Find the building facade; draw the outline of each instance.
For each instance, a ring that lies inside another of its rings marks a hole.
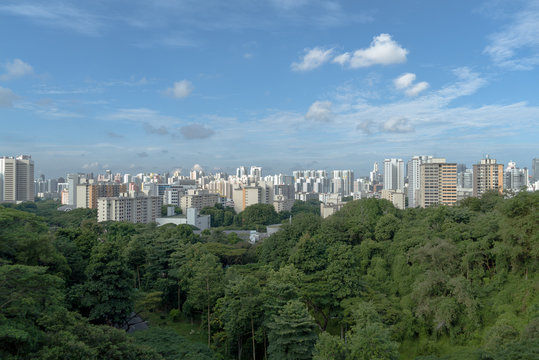
[[[34,201],[34,192],[35,188],[34,181],[34,163],[30,156],[26,155],[20,155],[16,157],[0,157],[0,202],[13,202]]]
[[[404,163],[402,159],[384,159],[384,189],[389,190],[395,190],[404,191],[404,181],[405,177],[404,168]]]
[[[503,164],[497,164],[496,159],[492,159],[487,156],[486,158],[481,160],[478,164],[473,164],[473,197],[481,197],[485,192],[495,190],[501,194],[503,191],[503,179],[504,173]]]
[[[109,221],[122,221],[134,223],[148,223],[155,222],[157,217],[161,215],[162,197],[156,196],[129,196],[125,193],[118,197],[104,197],[98,199],[98,222]]]
[[[421,164],[420,171],[420,179],[421,183],[420,194],[420,201],[421,207],[427,207],[435,205],[454,205],[457,201],[457,163],[446,163],[444,159],[432,159],[430,163]]]

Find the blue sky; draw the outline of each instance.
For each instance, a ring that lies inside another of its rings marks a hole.
[[[106,168],[130,173],[192,168],[197,163],[209,170],[219,169],[230,170],[242,165],[256,164],[265,168],[264,172],[288,172],[296,168],[349,168],[366,175],[374,162],[387,158],[429,154],[471,165],[488,153],[503,163],[515,160],[518,166],[529,167],[532,158],[539,156],[539,1],[422,1],[216,0],[18,1],[2,0],[0,6],[0,155],[32,154],[38,172],[55,177],[70,171],[99,172]]]

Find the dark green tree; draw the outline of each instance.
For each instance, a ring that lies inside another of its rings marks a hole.
[[[133,298],[132,275],[127,266],[127,262],[120,252],[119,246],[112,241],[108,240],[100,244],[95,247],[91,257],[90,262],[86,270],[88,280],[85,284],[85,290],[86,294],[82,300],[84,306],[89,307],[89,319],[98,324],[118,325],[123,324],[133,309]]]
[[[317,337],[315,331],[316,326],[313,319],[302,302],[295,300],[291,300],[273,317],[273,321],[268,325],[270,330],[268,334],[269,345],[268,350],[268,355],[270,360],[279,359],[311,359],[315,343]]]

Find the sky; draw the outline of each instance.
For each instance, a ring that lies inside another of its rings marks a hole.
[[[406,160],[415,155],[432,155],[471,166],[487,154],[505,164],[513,159],[519,167],[530,167],[531,159],[539,155],[539,0],[440,1],[424,0],[399,1],[245,0],[108,0],[80,1],[0,0],[0,155],[30,154],[36,165],[36,175],[59,176],[69,172],[135,172],[185,169],[184,174],[196,164],[208,171],[232,171],[238,166],[262,165],[264,173],[290,173],[295,169],[355,169],[356,176],[367,175],[375,161],[396,157]]]

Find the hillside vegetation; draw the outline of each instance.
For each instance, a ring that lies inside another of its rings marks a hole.
[[[492,192],[480,199],[470,198],[455,207],[398,210],[385,200],[366,199],[351,202],[335,215],[323,220],[311,206],[295,206],[291,223],[286,221],[278,232],[255,246],[220,231],[207,231],[197,236],[189,226],[162,226],[121,223],[96,223],[94,211],[81,209],[67,213],[56,212],[53,201],[0,207],[0,359],[264,359],[415,359],[420,360],[463,359],[539,359],[539,230],[539,193],[522,192],[507,200]],[[223,208],[208,208],[203,212],[218,216],[219,225],[227,225],[233,218],[263,226],[279,218],[268,209],[252,209],[245,214],[227,214]],[[129,335],[119,329],[134,310],[150,321],[150,329]]]

